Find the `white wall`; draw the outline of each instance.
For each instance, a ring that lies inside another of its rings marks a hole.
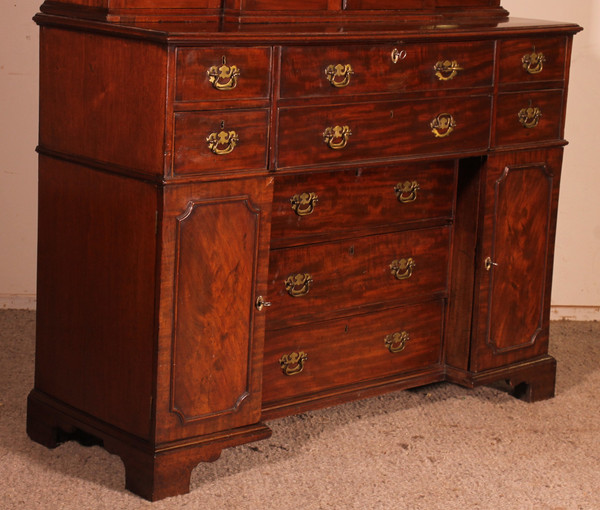
[[[513,16],[572,21],[581,24],[586,29],[576,37],[573,55],[566,136],[571,142],[566,150],[561,193],[553,294],[553,318],[568,317],[583,319],[600,319],[600,171],[596,171],[595,150],[600,143],[595,121],[600,115],[600,0],[504,0],[503,5]],[[37,28],[31,20],[42,0],[0,0],[0,307],[33,308],[35,304],[36,208],[36,157],[34,151],[37,138]]]
[[[42,0],[0,0],[0,307],[31,308],[35,307],[37,184],[37,159],[34,151],[37,142],[38,68],[38,40],[37,27],[31,19],[38,9]]]

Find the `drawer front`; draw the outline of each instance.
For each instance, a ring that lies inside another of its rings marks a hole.
[[[180,102],[193,101],[215,101],[233,99],[255,99],[268,98],[270,89],[271,48],[226,48],[178,48],[176,60],[176,83],[175,100]]]
[[[477,42],[472,43],[420,44],[381,45],[377,46],[309,47],[289,47],[283,49],[281,77],[281,97],[306,97],[414,91],[419,90],[441,90],[492,85],[493,42]]]
[[[452,219],[453,207],[455,165],[451,160],[428,164],[413,163],[399,166],[357,169],[350,171],[294,175],[283,177],[276,177],[272,213],[272,238],[280,238],[322,234],[360,228],[392,225],[428,219]]]
[[[552,81],[557,80],[564,80],[565,72],[566,37],[557,37],[553,38],[531,38],[500,41],[499,78],[500,84],[507,83]]]
[[[496,129],[496,146],[512,144],[526,143],[561,139],[561,126],[563,98],[563,90],[551,90],[553,91],[505,93],[498,96]]]
[[[455,152],[458,146],[464,151],[473,150],[483,150],[488,149],[491,103],[489,95],[467,98],[450,98],[415,101],[400,101],[360,104],[349,106],[335,106],[324,108],[281,108],[279,112],[279,144],[278,167],[304,166],[325,163],[348,162],[400,157],[410,155]]]
[[[268,298],[273,303],[268,315],[267,328],[276,329],[285,325],[324,318],[366,305],[387,302],[405,302],[418,296],[428,296],[446,292],[450,233],[449,226],[388,234],[374,235],[319,244],[272,250],[270,254]]]
[[[267,165],[268,123],[268,109],[258,110],[235,110],[208,112],[179,112],[174,114],[174,147],[173,170],[174,174],[218,173],[224,171],[265,169]]]
[[[439,363],[441,355],[442,321],[443,306],[441,301],[433,301],[428,303],[393,309],[387,311],[295,327],[288,330],[268,332],[266,336],[263,375],[263,402],[274,402],[359,382],[379,379],[429,367]]]

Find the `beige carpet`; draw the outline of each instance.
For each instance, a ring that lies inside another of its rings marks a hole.
[[[30,441],[25,434],[25,399],[32,385],[35,316],[29,311],[0,310],[0,510],[186,509],[309,510],[313,509],[468,510],[599,510],[600,502],[600,322],[553,323],[551,331],[551,352],[559,361],[556,399],[528,405],[490,387],[471,391],[448,384],[435,385],[271,422],[273,437],[267,440],[227,450],[216,463],[199,465],[192,474],[191,494],[151,504],[125,491],[122,461],[98,447],[87,448],[71,441],[52,451]]]

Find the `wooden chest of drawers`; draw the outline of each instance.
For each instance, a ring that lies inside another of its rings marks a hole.
[[[497,1],[407,0],[403,2],[310,0],[305,2],[160,0],[74,1],[46,2],[36,20],[41,27],[40,161],[38,325],[35,386],[29,397],[28,434],[51,448],[75,432],[93,435],[124,460],[127,488],[151,500],[187,492],[191,470],[200,461],[216,460],[223,448],[269,436],[266,420],[347,400],[439,381],[451,381],[470,387],[506,379],[529,401],[554,395],[555,360],[547,354],[550,291],[571,41],[579,26],[508,19]]]

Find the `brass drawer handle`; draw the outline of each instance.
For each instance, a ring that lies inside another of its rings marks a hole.
[[[404,60],[407,56],[407,54],[406,50],[399,50],[396,48],[394,48],[391,53],[391,59],[394,64],[397,64],[400,60]]]
[[[313,282],[312,277],[309,273],[297,273],[289,276],[285,281],[285,288],[289,295],[293,297],[298,297],[306,295],[309,291]]]
[[[223,130],[217,133],[213,131],[206,139],[209,148],[215,155],[225,155],[231,153],[234,149],[239,141],[239,137],[235,130],[227,131]]]
[[[398,183],[394,188],[395,193],[399,202],[404,203],[410,203],[416,201],[417,197],[417,194],[420,189],[420,187],[417,181],[406,181],[403,183]]]
[[[526,72],[533,75],[541,73],[543,69],[546,59],[543,53],[536,51],[534,46],[532,53],[524,55],[522,58],[522,65]]]
[[[392,353],[398,353],[404,350],[406,346],[406,344],[410,339],[408,332],[404,331],[400,331],[402,332],[397,332],[387,335],[384,340],[385,347]]]
[[[293,352],[289,354],[283,355],[279,360],[283,373],[287,376],[297,375],[303,371],[304,365],[308,358],[308,356],[305,352],[301,351],[299,352]]]
[[[449,136],[453,131],[456,126],[456,122],[452,115],[447,113],[443,113],[438,115],[431,121],[430,126],[432,132],[436,138],[443,138]]]
[[[349,64],[344,65],[342,64],[338,64],[336,65],[331,65],[327,66],[325,70],[325,74],[327,78],[331,85],[337,88],[342,88],[347,87],[350,83],[351,77],[354,73],[352,66]]]
[[[395,259],[389,266],[391,273],[396,279],[401,280],[409,279],[413,275],[413,270],[416,264],[413,258],[409,257],[410,258]]]
[[[524,108],[519,111],[518,116],[519,121],[524,128],[531,129],[537,127],[542,116],[540,108],[536,107],[529,106],[528,108]]]
[[[349,126],[341,126],[337,125],[334,127],[327,127],[323,133],[323,139],[330,149],[339,150],[345,148],[352,133]]]
[[[434,66],[435,74],[440,81],[448,81],[453,79],[457,75],[459,71],[463,70],[456,60],[445,60],[443,61],[438,61]]]
[[[212,66],[206,71],[210,82],[214,88],[221,91],[234,89],[237,85],[240,74],[240,70],[236,65],[228,66],[227,64],[225,55],[222,58],[222,64],[219,66]]]
[[[318,196],[313,192],[304,192],[299,194],[296,194],[290,198],[291,207],[295,213],[299,216],[306,216],[311,214],[314,210],[316,204],[318,200]]]

